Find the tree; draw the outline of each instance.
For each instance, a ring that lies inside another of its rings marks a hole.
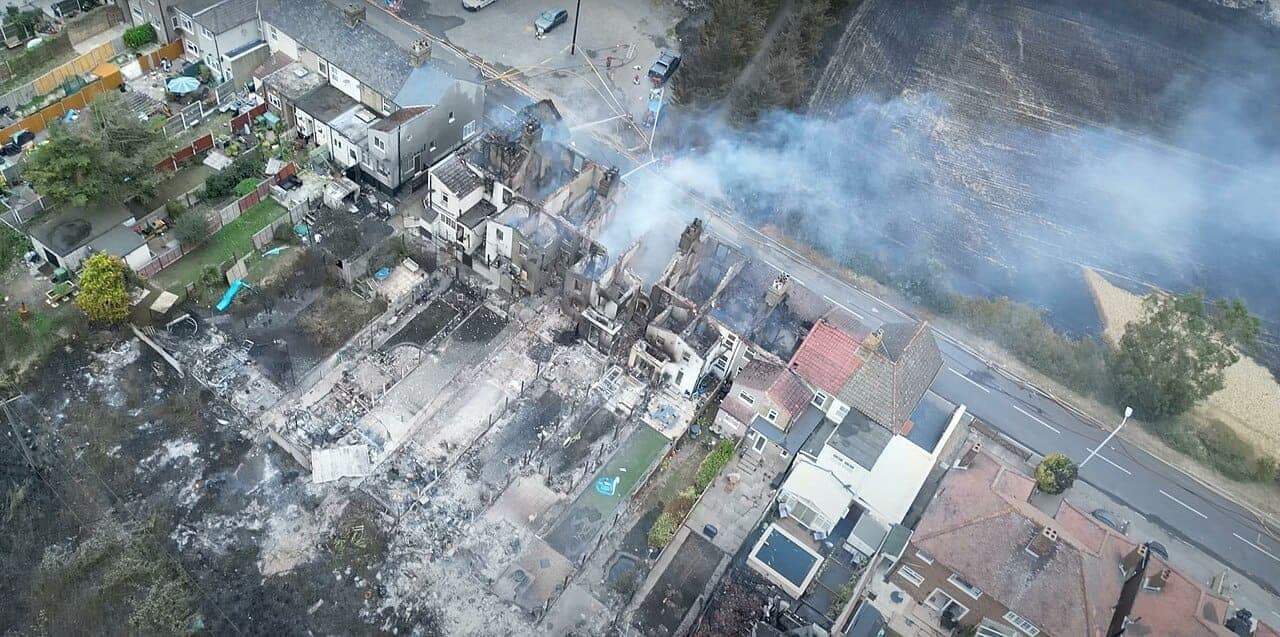
[[[205,240],[209,235],[208,223],[204,215],[197,212],[189,212],[181,215],[174,222],[173,228],[176,236],[183,245],[195,245]]]
[[[121,259],[99,251],[87,260],[79,278],[80,292],[76,298],[77,303],[91,320],[112,323],[123,321],[129,315],[129,298],[125,284],[125,264]]]
[[[38,192],[55,204],[83,205],[102,197],[120,201],[151,191],[161,178],[154,166],[170,149],[161,129],[149,122],[141,120],[127,108],[118,93],[108,91],[95,99],[76,122],[68,124],[57,122],[50,129],[49,142],[36,148],[22,172]]]
[[[1068,489],[1072,486],[1077,476],[1078,469],[1075,463],[1066,456],[1060,453],[1053,453],[1048,455],[1040,462],[1035,471],[1036,486],[1043,492],[1051,494],[1059,494]]]
[[[1186,412],[1197,402],[1223,388],[1225,368],[1240,360],[1232,345],[1255,347],[1257,337],[1257,319],[1249,314],[1242,301],[1219,302],[1210,307],[1200,291],[1176,296],[1149,296],[1144,301],[1144,319],[1128,325],[1113,360],[1113,370],[1119,399],[1147,418],[1159,419]]]

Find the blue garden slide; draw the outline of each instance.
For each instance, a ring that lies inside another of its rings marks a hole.
[[[251,288],[251,286],[240,279],[236,279],[232,283],[227,292],[222,296],[221,300],[217,303],[216,308],[219,312],[225,311],[230,305],[235,296],[244,288]]]

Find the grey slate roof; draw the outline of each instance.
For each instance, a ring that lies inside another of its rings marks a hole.
[[[751,421],[751,428],[764,435],[767,439],[784,448],[788,453],[793,455],[799,451],[824,421],[824,414],[818,409],[810,405],[805,410],[791,425],[788,430],[784,432],[766,419],[758,415]]]
[[[194,22],[201,26],[209,29],[216,34],[221,34],[235,27],[250,21],[256,20],[258,9],[257,0],[188,0],[178,4],[176,8],[192,17]]]
[[[438,46],[433,48],[431,61],[417,69],[411,65],[409,53],[391,38],[364,22],[354,28],[347,26],[342,9],[324,0],[280,0],[272,6],[262,8],[263,20],[288,35],[338,68],[356,78],[399,106],[432,105],[421,100],[442,92],[450,78],[477,81],[477,71],[451,51]]]
[[[472,229],[477,228],[481,222],[490,217],[496,212],[496,208],[489,201],[481,200],[463,213],[459,219],[460,223]]]
[[[483,187],[483,179],[467,166],[465,161],[454,154],[441,161],[430,169],[431,175],[456,196],[462,197]]]
[[[899,432],[932,382],[942,365],[942,356],[926,322],[901,322],[882,325],[883,335],[880,345],[866,355],[862,367],[850,377],[839,393],[839,399],[894,432]]]

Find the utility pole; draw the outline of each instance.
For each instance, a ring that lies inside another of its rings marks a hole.
[[[1117,434],[1131,416],[1133,412],[1132,408],[1126,406],[1124,410],[1124,415],[1122,421],[1118,427],[1110,432],[1092,451],[1086,459],[1078,465],[1081,470],[1099,451],[1102,448]]]
[[[573,33],[571,43],[571,55],[576,55],[576,40],[581,4],[581,0],[577,0],[575,11]]]

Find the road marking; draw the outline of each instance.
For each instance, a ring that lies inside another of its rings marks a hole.
[[[1233,533],[1236,538],[1276,561],[1280,561],[1280,557],[1278,557],[1264,548],[1241,536],[1239,534]]]
[[[764,259],[765,263],[775,269],[781,272],[786,272],[783,269],[767,259]]]
[[[947,369],[951,372],[967,382],[973,385],[979,389],[987,393],[991,393],[989,389],[970,379],[966,376],[953,368],[949,367]]]
[[[1207,520],[1207,516],[1184,502],[1173,496],[1163,490],[1159,490],[1160,493],[1194,513]]]
[[[741,251],[742,249],[740,245],[727,238],[721,237],[721,241],[730,245],[736,249]]]
[[[823,298],[829,302],[834,304],[855,317],[860,320],[865,320],[865,318],[857,312],[842,304],[828,296],[824,295]]]
[[[1127,475],[1133,475],[1130,471],[1112,461],[1100,453],[1096,453],[1095,457],[1109,464],[1115,468],[1121,471]],[[1088,451],[1093,452],[1093,449],[1089,448]],[[1183,504],[1184,507],[1188,505]],[[1197,510],[1196,513],[1200,513]],[[1165,495],[1168,496],[1167,492]],[[1181,502],[1178,503],[1182,504]]]
[[[1060,430],[1050,425],[1041,419],[1029,413],[1015,405],[1011,406],[1019,412],[1035,421],[1054,432],[1060,434]]]
[[[505,104],[500,105],[509,111],[514,114],[518,113],[516,110]]]

